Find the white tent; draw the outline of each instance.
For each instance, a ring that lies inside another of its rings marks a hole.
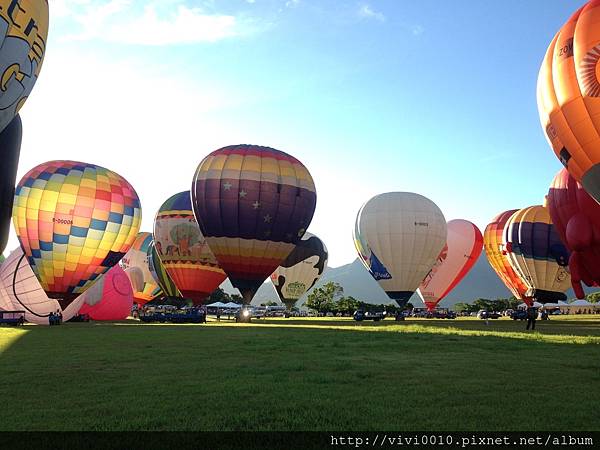
[[[223,308],[228,307],[227,304],[225,304],[221,302],[217,302],[210,304],[206,305],[207,307],[218,308]]]
[[[584,299],[580,299],[582,300],[575,300],[568,305],[571,306],[575,306],[590,307],[595,305],[593,304],[588,301]]]
[[[520,309],[524,309],[528,307],[529,306],[525,303],[522,303],[518,305],[519,310]],[[540,308],[544,306],[542,304],[538,302],[534,302],[533,306],[536,308]]]
[[[232,302],[230,302],[223,305],[224,308],[235,309],[239,309],[243,306],[242,305]]]
[[[543,305],[543,309],[546,309],[557,308],[561,306],[559,303],[547,303]]]

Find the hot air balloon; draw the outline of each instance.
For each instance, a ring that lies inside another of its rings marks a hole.
[[[116,265],[98,278],[97,282],[93,286],[80,296],[81,302],[80,314],[87,314],[92,319],[98,321],[111,321],[124,320],[130,315],[133,304],[133,291],[129,279],[122,268]]]
[[[312,219],[316,204],[316,190],[310,173],[300,161],[288,154],[272,148],[252,145],[237,145],[222,148],[209,154],[198,166],[192,183],[192,199],[195,215],[201,230],[216,258],[234,286],[240,291],[245,303],[249,304],[259,287],[287,257],[304,234]]]
[[[17,169],[21,144],[22,130],[21,120],[18,114],[0,134],[0,155],[2,159],[2,163],[0,166],[0,253],[5,249],[8,237],[12,212]]]
[[[600,83],[597,70],[600,57],[600,29],[597,24],[600,19],[600,1],[592,0],[581,8],[566,22],[553,39],[547,51],[539,73],[537,89],[537,100],[541,123],[549,142],[557,156],[570,173],[595,200],[600,201]]]
[[[306,232],[300,241],[284,261],[271,276],[271,280],[282,302],[283,302],[290,311],[300,297],[313,287],[322,274],[327,265],[328,255],[327,249],[324,243],[316,236],[308,232]]]
[[[518,210],[509,210],[499,214],[486,226],[483,237],[485,253],[489,263],[496,273],[506,286],[517,299],[523,299],[527,304],[531,305],[533,301],[525,296],[528,287],[514,270],[510,263],[503,245],[503,235],[506,224],[510,217]]]
[[[154,236],[155,248],[162,263],[169,275],[184,297],[191,298],[195,305],[200,305],[227,277],[220,267],[201,233],[193,213],[189,190],[173,195],[163,203],[156,216],[154,224]]]
[[[78,298],[64,309],[59,304],[56,300],[48,297],[33,272],[21,248],[14,250],[0,267],[0,310],[25,311],[25,318],[28,322],[43,325],[49,325],[49,317],[51,313],[61,312],[64,321],[68,320],[77,314],[82,301]]]
[[[170,277],[159,258],[153,241],[149,247],[149,256],[148,260],[149,270],[157,284],[159,285],[163,294],[168,297],[182,297],[182,296],[177,287]]]
[[[0,72],[1,76],[0,93],[0,132],[12,121],[32,91],[40,73],[45,53],[49,22],[48,0],[0,0]]]
[[[566,170],[562,169],[555,177],[551,185],[547,198],[550,215],[555,228],[563,242],[571,253],[569,260],[569,266],[572,286],[578,298],[585,298],[585,293],[581,285],[581,281],[590,286],[597,286],[600,282],[600,206]]]
[[[377,195],[364,204],[359,211],[356,220],[354,232],[354,242],[361,261],[390,298],[396,301],[401,306],[405,305],[433,266],[445,245],[447,237],[447,226],[444,216],[436,204],[422,195],[406,192],[392,192]]]
[[[548,209],[540,204],[519,210],[510,217],[505,226],[503,236],[503,245],[512,268],[528,289],[525,293],[525,297],[534,299],[541,303],[554,302],[566,299],[565,291],[570,287],[570,277],[567,267],[569,256],[568,250],[562,243],[552,223]]]
[[[434,266],[419,286],[418,292],[429,311],[433,310],[437,305],[467,274],[480,256],[483,245],[483,237],[477,226],[467,220],[458,219],[447,222],[447,243]]]
[[[142,305],[152,300],[161,294],[160,288],[154,279],[149,269],[149,255],[150,245],[153,240],[152,234],[147,232],[139,232],[131,248],[119,263],[131,279],[130,272],[128,269],[137,268],[141,276],[141,283],[136,273],[135,277],[136,283],[131,283],[134,290],[134,301],[139,304]]]
[[[40,165],[29,171],[18,183],[15,194],[13,213],[14,226],[21,245],[36,276],[49,297],[58,299],[63,309],[80,294],[93,284],[96,279],[121,260],[131,246],[139,230],[141,215],[140,201],[133,187],[121,176],[109,170],[92,164],[70,161],[51,161]]]

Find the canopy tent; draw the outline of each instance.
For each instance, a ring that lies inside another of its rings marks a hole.
[[[239,309],[243,306],[241,305],[233,302],[229,302],[223,305],[224,308],[237,309]]]
[[[518,305],[519,310],[520,309],[525,309],[529,306],[525,303],[522,303]],[[536,301],[533,305],[536,308],[540,308],[544,306],[540,303]]]
[[[583,306],[587,307],[594,306],[594,304],[593,304],[588,301],[584,299],[580,299],[582,300],[575,300],[569,304],[567,305],[572,306]]]
[[[227,304],[225,304],[221,302],[217,302],[210,304],[206,305],[207,307],[214,308],[224,308],[228,307]]]
[[[543,305],[543,309],[547,309],[558,308],[561,306],[559,303],[547,303]]]

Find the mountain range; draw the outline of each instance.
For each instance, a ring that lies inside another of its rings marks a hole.
[[[364,302],[376,304],[385,304],[392,303],[385,293],[357,258],[352,263],[337,267],[327,267],[314,287],[319,287],[329,282],[337,282],[344,288],[344,295],[353,297]],[[497,276],[487,261],[483,253],[469,273],[442,302],[440,306],[449,307],[458,302],[470,302],[478,298],[502,298],[511,297],[510,293]],[[271,301],[278,301],[278,296],[270,281],[262,285],[251,303],[257,305]],[[227,293],[238,293],[227,280],[221,286]],[[416,306],[424,306],[420,298],[416,292],[409,302]],[[306,301],[307,295],[306,293],[297,304],[299,306]]]
[[[485,253],[484,251],[466,277],[440,302],[440,307],[451,307],[455,304],[461,302],[470,303],[479,298],[495,299],[500,298],[508,298],[512,295],[502,282],[488,263]],[[353,297],[364,302],[376,304],[388,304],[392,302],[358,259],[351,263],[338,267],[327,267],[314,287],[319,287],[329,282],[337,282],[344,288],[344,295]],[[279,301],[277,294],[269,280],[260,287],[251,304],[257,305],[271,301]],[[227,279],[221,286],[227,293],[238,293]],[[410,302],[417,307],[424,306],[418,294],[411,296]],[[306,301],[308,294],[304,294],[296,305],[300,306]],[[574,294],[571,289],[566,292],[568,298],[574,298]],[[597,289],[584,289],[589,293]]]

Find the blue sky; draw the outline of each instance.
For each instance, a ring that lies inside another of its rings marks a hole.
[[[330,266],[350,263],[355,256],[351,233],[357,209],[372,196],[385,191],[413,191],[427,196],[438,204],[448,220],[464,217],[482,228],[500,211],[541,203],[551,180],[560,167],[543,136],[538,118],[535,91],[538,69],[546,49],[555,32],[583,2],[562,0],[447,1],[376,1],[256,0],[198,1],[54,0],[51,4],[50,36],[44,67],[37,85],[22,112],[25,132],[19,174],[48,159],[76,159],[103,165],[125,176],[137,190],[143,203],[143,229],[151,231],[154,213],[170,194],[189,188],[195,167],[208,152],[225,145],[241,143],[268,145],[295,155],[309,168],[317,184],[318,206],[310,231],[323,238],[330,250]],[[13,235],[9,249],[17,245]]]

